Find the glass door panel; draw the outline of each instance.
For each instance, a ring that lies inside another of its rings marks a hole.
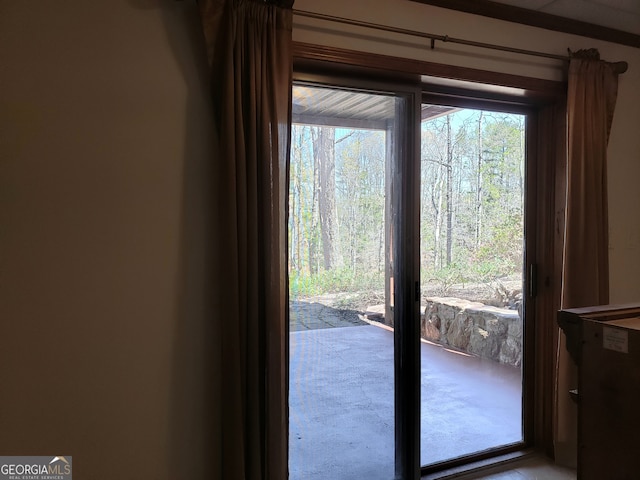
[[[523,349],[523,283],[525,156],[525,116],[520,115],[424,104],[422,108],[421,143],[420,243],[421,261],[421,464],[430,465],[518,443],[523,441],[522,353]]]
[[[293,121],[291,151],[289,205],[289,272],[290,314],[289,467],[291,480],[334,479],[392,479],[395,473],[394,310],[392,295],[394,255],[392,246],[395,210],[390,189],[398,150],[403,98],[392,95],[297,83],[293,88]]]

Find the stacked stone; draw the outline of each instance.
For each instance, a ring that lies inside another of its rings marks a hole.
[[[478,302],[473,302],[457,298],[441,297],[429,297],[427,301],[425,311],[421,319],[421,333],[423,338],[473,355],[516,366],[520,366],[522,359],[522,347],[523,327],[521,317],[517,310],[488,306]]]

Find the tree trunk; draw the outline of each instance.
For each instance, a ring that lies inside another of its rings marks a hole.
[[[442,206],[443,202],[443,195],[444,187],[443,182],[444,178],[441,174],[438,183],[433,187],[437,189],[437,203],[434,199],[432,203],[436,216],[435,220],[434,245],[433,249],[435,265],[436,268],[442,268],[443,264],[441,241],[441,237],[443,218],[443,210]]]
[[[317,204],[318,202],[318,163],[317,156],[315,152],[315,142],[312,142],[313,146],[313,176],[312,180],[313,184],[312,190],[311,211],[311,224],[308,235],[309,249],[309,273],[312,275],[318,272],[317,254],[318,234],[317,230],[318,226]],[[314,137],[314,128],[311,128],[312,141]]]
[[[476,177],[477,185],[476,193],[475,244],[476,251],[479,249],[481,240],[482,230],[482,210],[483,212],[482,204],[483,198],[482,189],[483,175],[482,171],[483,165],[483,156],[482,127],[483,112],[481,110],[478,122],[477,139],[477,148],[478,148]]]
[[[314,156],[317,162],[318,170],[318,206],[324,265],[325,270],[330,270],[336,267],[338,263],[337,248],[337,214],[335,194],[336,187],[335,176],[335,127],[314,127],[312,132]]]
[[[447,151],[446,174],[446,207],[447,225],[446,229],[447,233],[446,244],[446,265],[449,266],[452,262],[452,244],[453,224],[452,226],[453,216],[452,193],[453,189],[452,174],[453,152],[451,133],[451,122],[450,117],[448,114],[446,118],[447,136]]]

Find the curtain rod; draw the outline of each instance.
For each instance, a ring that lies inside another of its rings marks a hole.
[[[430,39],[432,50],[435,46],[435,41],[454,43],[480,48],[496,50],[525,55],[549,58],[564,61],[570,61],[571,55],[559,55],[492,44],[451,37],[444,35],[440,35],[411,30],[395,27],[372,23],[334,16],[301,10],[293,9],[293,14],[299,16],[312,18],[379,30],[413,36]],[[610,63],[616,73],[621,74],[627,71],[628,67],[627,62],[622,61]]]

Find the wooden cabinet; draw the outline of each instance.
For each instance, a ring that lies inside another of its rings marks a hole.
[[[578,480],[636,480],[640,478],[640,304],[560,310],[557,321],[567,336],[567,348],[578,367],[578,390],[574,398],[578,404]]]

